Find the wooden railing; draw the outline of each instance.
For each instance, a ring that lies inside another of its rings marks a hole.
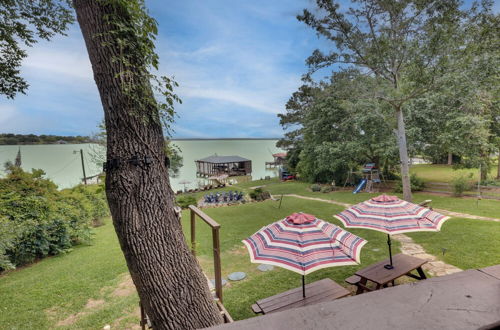
[[[192,254],[196,257],[196,218],[198,217],[211,227],[212,231],[213,250],[214,266],[215,285],[216,303],[224,319],[225,323],[231,323],[233,320],[223,305],[222,280],[220,249],[220,238],[219,233],[220,225],[210,217],[195,206],[190,204],[189,209],[190,209],[191,249]]]
[[[191,242],[191,251],[194,256],[196,256],[196,216],[200,217],[203,221],[211,227],[212,231],[213,244],[214,266],[216,297],[215,302],[223,318],[225,323],[232,323],[234,321],[222,303],[222,278],[221,269],[220,246],[220,242],[219,233],[220,225],[206,214],[196,207],[192,205],[189,206],[190,212]],[[143,305],[139,302],[141,315],[140,325],[142,330],[147,329],[145,327],[152,328],[150,321],[144,310]],[[180,213],[181,209],[179,208],[176,212]]]

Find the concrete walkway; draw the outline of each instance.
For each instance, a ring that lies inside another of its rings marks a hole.
[[[451,211],[442,209],[438,209],[434,208],[435,211],[446,215],[452,217],[466,218],[469,219],[480,220],[489,221],[500,222],[500,219],[496,218],[486,217],[456,212]]]
[[[498,218],[487,217],[474,215],[463,213],[455,212],[447,210],[434,208],[435,211],[451,217],[467,218],[468,219],[488,221],[500,222],[500,219]],[[294,197],[309,200],[319,201],[346,207],[352,206],[352,204],[345,203],[332,200],[329,200],[320,198],[310,197],[294,194],[285,194],[282,196]]]

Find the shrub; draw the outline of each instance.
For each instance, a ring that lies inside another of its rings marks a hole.
[[[263,201],[271,198],[271,194],[267,191],[265,191],[261,188],[257,188],[255,189],[249,193],[250,198],[256,201]]]
[[[6,177],[0,180],[0,271],[28,263],[45,256],[59,254],[70,250],[73,245],[84,242],[90,242],[92,235],[91,228],[92,222],[109,214],[103,191],[100,187],[90,186],[80,186],[62,191],[58,191],[56,185],[49,180],[43,178],[44,172],[40,170],[34,170],[30,173],[11,166]]]
[[[317,184],[312,184],[310,188],[312,192],[320,192],[321,190],[321,186]]]
[[[197,201],[195,197],[192,195],[181,195],[176,198],[176,204],[182,208],[184,209],[188,208],[189,205],[197,205]]]
[[[425,184],[424,180],[420,178],[415,174],[411,174],[410,177],[410,182],[411,190],[414,191],[421,191],[425,188]],[[398,181],[395,187],[394,191],[398,193],[402,193],[403,192],[402,185],[402,180]]]
[[[329,185],[322,187],[321,190],[322,193],[329,193],[333,191],[335,189],[330,185]]]
[[[454,178],[453,179],[451,183],[452,187],[452,191],[454,196],[458,197],[462,196],[464,191],[471,189],[471,185],[468,178],[467,177],[462,175],[463,176],[458,176]]]

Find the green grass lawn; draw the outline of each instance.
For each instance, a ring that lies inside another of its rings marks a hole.
[[[0,276],[0,329],[51,329],[73,315],[76,319],[61,328],[82,329],[97,329],[111,323],[114,328],[124,328],[138,322],[137,310],[138,299],[135,293],[124,296],[115,296],[112,291],[123,281],[127,269],[112,226],[108,219],[106,225],[95,229],[96,235],[92,246],[77,246],[71,253],[46,259],[33,265]],[[236,320],[254,316],[250,307],[256,300],[299,286],[301,282],[300,275],[276,267],[273,271],[264,273],[257,270],[257,265],[250,263],[249,256],[241,241],[264,226],[294,212],[300,211],[314,214],[327,221],[340,225],[332,216],[342,210],[343,206],[285,196],[280,210],[276,201],[249,203],[233,207],[209,208],[203,210],[221,224],[222,273],[225,279],[230,272],[243,271],[249,274],[245,280],[238,282],[230,282],[224,289],[224,304]],[[430,253],[447,262],[463,269],[482,267],[500,263],[500,223],[465,219],[451,219],[444,224],[441,233],[413,233],[409,235]],[[370,241],[362,250],[360,266],[337,267],[320,270],[307,276],[308,282],[328,277],[341,284],[360,267],[364,267],[387,257],[386,235],[375,231],[358,229],[350,231]],[[274,194],[296,194],[356,204],[378,194],[352,194],[349,190],[323,194],[308,191],[309,184],[300,182],[281,183],[277,180],[262,180],[225,188],[225,190],[248,190],[252,186],[263,185]],[[415,193],[414,198],[416,202],[432,198],[434,207],[472,214],[500,217],[500,201],[482,200],[477,208],[475,199],[454,198]],[[205,272],[212,278],[212,264],[211,231],[202,221],[197,222],[197,250],[200,262]],[[90,299],[104,302],[92,310],[85,307]],[[188,231],[189,214],[183,211],[183,227]],[[395,241],[394,250],[398,251],[398,245]],[[442,253],[444,247],[447,253]]]
[[[112,292],[128,271],[113,228],[111,221],[107,220],[105,225],[95,229],[95,238],[92,246],[86,245],[78,246],[70,253],[45,259],[35,264],[0,276],[0,329],[53,329],[57,323],[79,312],[87,313],[76,318],[75,322],[60,328],[87,329],[98,329],[122,317],[138,306],[138,298],[135,293],[124,297],[113,296]],[[105,303],[96,308],[86,310],[85,306],[89,299],[104,300]]]
[[[496,218],[500,218],[500,201],[497,200],[485,199],[478,201],[474,198],[466,198],[442,196],[426,193],[417,192],[413,194],[413,201],[416,203],[431,199],[433,207],[462,213]],[[345,190],[328,193],[315,192],[309,191],[310,184],[298,181],[288,182],[271,181],[265,186],[265,190],[267,190],[278,197],[281,194],[295,194],[303,196],[319,198],[328,200],[332,200],[344,203],[355,204],[376,196],[381,193],[364,193],[352,194],[351,190]],[[402,197],[402,194],[393,193],[389,193],[397,196]],[[287,197],[284,197],[283,203],[287,203]]]
[[[428,253],[435,255],[445,262],[456,266],[463,269],[479,268],[494,265],[500,263],[500,223],[458,218],[453,218],[445,222],[440,232],[430,234],[422,232],[412,233],[406,234],[413,238],[415,242],[422,245]]]
[[[248,278],[240,282],[231,282],[229,286],[224,288],[224,304],[232,316],[237,319],[247,318],[255,315],[249,307],[257,300],[301,285],[301,276],[290,271],[277,268],[270,272],[263,273],[257,270],[257,264],[251,264],[246,250],[241,242],[241,240],[251,235],[265,225],[283,218],[291,213],[300,211],[313,214],[320,218],[340,226],[340,222],[333,218],[333,214],[340,212],[342,207],[321,202],[303,200],[296,198],[288,197],[287,203],[283,203],[281,209],[278,209],[278,203],[274,201],[268,201],[260,203],[253,203],[227,208],[217,208],[203,210],[221,225],[221,243],[223,276],[225,279],[230,272],[243,271],[248,274]],[[358,268],[363,267],[387,257],[386,235],[375,231],[358,229],[351,232],[364,238],[369,242],[362,250],[362,262],[360,266],[337,267],[320,270],[311,274],[306,277],[307,281],[313,281],[328,277],[341,284],[345,284],[344,279],[352,275]],[[197,235],[200,243],[197,248],[200,261],[205,271],[212,276],[211,230],[200,221],[197,230]],[[183,227],[189,231],[189,214],[183,213]],[[394,248],[396,252],[400,243],[395,242]],[[190,237],[187,231],[185,236]]]
[[[468,176],[472,174],[472,179],[477,181],[479,176],[479,169],[459,169],[455,170],[452,165],[419,164],[417,165],[411,165],[410,172],[415,174],[426,181],[431,182],[451,182],[455,177],[464,175]],[[492,166],[490,173],[490,177],[495,177],[497,169],[495,166]]]

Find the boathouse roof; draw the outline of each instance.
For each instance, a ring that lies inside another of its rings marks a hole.
[[[198,161],[196,162],[216,163],[216,164],[221,163],[229,163],[246,162],[251,160],[238,156],[221,156],[213,155],[208,157],[206,157],[195,161]]]

